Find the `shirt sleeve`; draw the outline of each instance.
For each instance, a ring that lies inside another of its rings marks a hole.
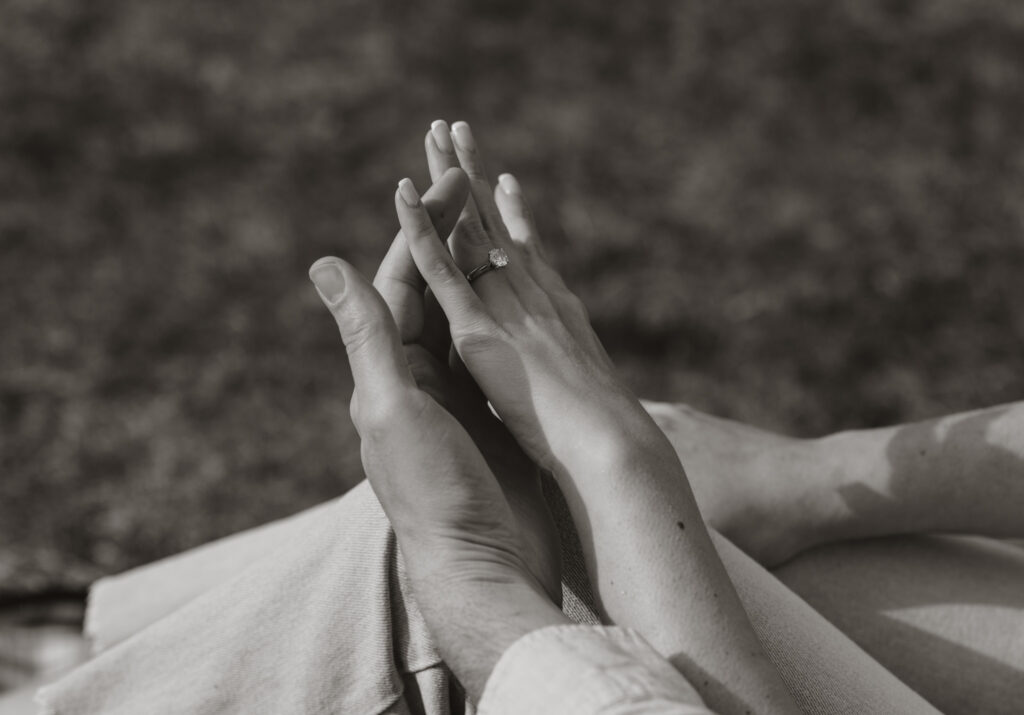
[[[712,715],[688,681],[633,629],[583,625],[566,625],[541,628],[522,637],[505,651],[488,680],[478,708],[479,715],[510,715],[527,712],[544,715]]]

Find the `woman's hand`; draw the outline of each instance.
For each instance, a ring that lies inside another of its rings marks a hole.
[[[527,549],[527,566],[555,604],[561,604],[561,575],[560,548],[556,528],[542,493],[540,470],[527,457],[507,429],[488,408],[486,400],[452,349],[447,319],[437,302],[429,292],[410,255],[404,234],[399,231],[377,272],[373,285],[384,299],[397,325],[410,369],[418,385],[456,418],[471,437],[492,470],[515,517]],[[465,174],[459,168],[440,172],[424,200],[436,228],[443,235],[450,234],[466,202],[468,188]],[[358,395],[353,396],[353,410],[357,409]]]
[[[403,180],[396,195],[396,210],[415,262],[448,317],[453,343],[465,365],[517,440],[535,462],[553,471],[583,469],[596,462],[605,463],[642,452],[649,458],[675,459],[671,445],[618,375],[591,327],[586,310],[544,258],[537,231],[517,180],[506,174],[492,191],[470,128],[464,123],[455,123],[449,139],[447,125],[436,121],[426,140],[428,163],[435,178],[451,167],[461,165],[470,178],[473,202],[457,223],[448,254],[410,180]],[[509,257],[509,266],[483,274],[471,286],[463,275],[486,262],[491,248],[501,248]]]
[[[319,294],[336,319],[349,355],[355,386],[351,415],[361,438],[361,454],[366,473],[396,533],[418,603],[444,657],[471,694],[478,697],[489,672],[507,645],[530,630],[566,620],[544,591],[560,596],[556,538],[539,490],[536,471],[520,453],[473,386],[447,369],[447,341],[429,329],[431,311],[400,233],[375,279],[380,293],[342,259],[319,259],[309,271]],[[467,194],[465,176],[455,170],[439,180],[432,202],[437,223],[451,225]],[[465,419],[488,452],[487,459],[453,413]],[[501,470],[502,482],[492,472],[489,461]]]
[[[462,360],[507,426],[533,460],[553,471],[565,496],[580,537],[599,611],[612,623],[636,628],[690,680],[713,709],[726,715],[747,712],[799,712],[762,649],[710,539],[677,456],[670,442],[618,376],[590,325],[584,308],[544,259],[535,228],[516,180],[505,174],[493,194],[469,127],[457,122],[446,146],[443,123],[436,123],[426,145],[433,174],[458,162],[469,175],[475,207],[463,213],[451,238],[451,254],[444,248],[410,180],[400,182],[395,204],[413,259],[448,317],[453,342]],[[489,250],[501,248],[509,255],[509,266],[484,273],[470,285],[464,274],[487,261]]]

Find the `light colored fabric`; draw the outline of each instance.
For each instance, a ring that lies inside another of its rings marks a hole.
[[[225,561],[226,579],[167,615],[154,609],[154,623],[112,646],[56,684],[39,692],[44,712],[124,714],[201,713],[364,713],[397,712],[405,674],[440,667],[440,659],[426,635],[426,628],[407,591],[392,531],[370,488],[364,483],[341,499],[296,517],[291,527],[276,530],[283,541],[257,555],[245,549],[246,566]],[[138,594],[133,575],[106,583],[107,595],[92,602],[92,609],[107,608],[91,617],[93,627],[117,629],[119,603]],[[184,595],[192,560],[199,559],[205,574],[214,550],[228,559],[238,557],[237,543],[219,543],[202,554],[186,553],[163,564],[174,579],[165,586]],[[99,633],[102,643],[117,640]]]
[[[478,715],[626,715],[711,715],[694,688],[635,631],[621,628],[584,625],[544,627],[521,638],[506,650],[489,678],[479,706]]]
[[[926,695],[933,704],[946,714],[1019,715],[1024,712],[1024,550],[1018,545],[980,537],[915,536],[848,542],[817,549],[775,571],[780,580],[911,688]]]
[[[840,713],[913,715],[938,712],[784,585],[725,538],[713,532],[714,542],[762,645],[791,692],[805,712],[833,715]]]
[[[84,633],[91,638],[94,652],[100,652],[132,635],[163,616],[171,613],[197,596],[236,576],[252,563],[298,535],[333,505],[330,501],[296,515],[226,537],[188,551],[186,555],[164,559],[132,570],[126,573],[101,579],[90,588]]]
[[[93,660],[39,694],[50,713],[310,713],[421,713],[439,715],[448,712],[452,684],[407,590],[394,538],[370,487],[364,482],[340,499],[260,532],[260,549],[242,547],[245,534],[146,568],[143,582],[133,572],[105,581],[91,605],[91,621],[100,643],[110,646]],[[931,713],[935,710],[770,574],[717,534],[714,541],[769,655],[806,713]],[[564,587],[574,620],[595,624],[580,555],[569,538]],[[174,591],[176,595],[153,600],[149,614],[133,608],[130,612],[133,627],[150,624],[129,637],[119,623],[120,604],[134,604],[141,590],[159,587]],[[215,561],[225,559],[224,579],[194,597],[190,579],[194,563],[202,574],[216,574]],[[424,692],[405,693],[405,688],[424,687]],[[564,515],[564,505],[555,504],[554,513]],[[160,570],[169,577],[161,587]]]

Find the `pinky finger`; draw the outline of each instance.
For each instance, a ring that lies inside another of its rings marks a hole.
[[[528,252],[545,259],[545,252],[534,221],[518,181],[513,175],[506,173],[498,176],[498,184],[494,189],[495,201],[501,217],[514,243]]]

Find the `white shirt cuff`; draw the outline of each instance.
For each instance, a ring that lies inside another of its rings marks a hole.
[[[634,630],[615,627],[580,625],[561,625],[541,628],[522,637],[505,651],[488,680],[478,708],[479,715],[510,715],[527,712],[539,715],[610,715],[621,712],[649,715],[710,715],[697,693],[681,674]]]

